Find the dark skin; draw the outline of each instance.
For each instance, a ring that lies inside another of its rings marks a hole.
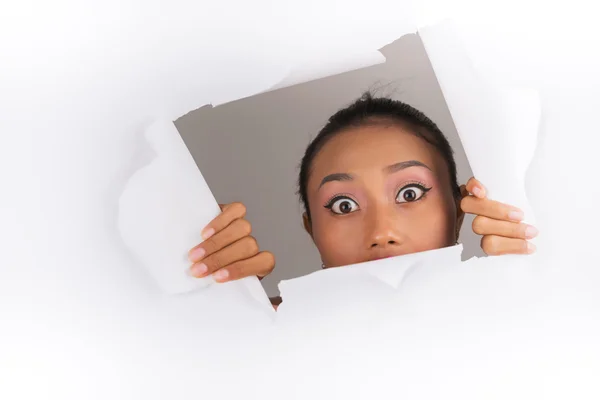
[[[517,208],[488,199],[483,185],[472,177],[461,189],[461,196],[454,196],[445,160],[435,148],[403,127],[396,124],[376,124],[346,129],[329,140],[313,160],[307,191],[311,215],[303,214],[304,227],[317,247],[325,268],[336,267],[456,245],[465,213],[476,214],[473,224],[473,231],[482,236],[481,247],[487,255],[530,254],[536,250],[527,240],[538,235],[534,227],[521,223],[524,214]],[[240,202],[222,206],[223,212],[205,228],[205,241],[190,251],[193,275],[202,277],[212,274],[219,283],[255,275],[261,278],[270,273],[276,264],[272,253],[260,251],[257,242],[251,235],[251,225],[244,219],[246,209]],[[275,309],[281,302],[281,298],[273,298]]]

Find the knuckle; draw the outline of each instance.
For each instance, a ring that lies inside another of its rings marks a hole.
[[[473,231],[477,234],[482,235],[485,233],[486,225],[486,220],[483,216],[478,216],[473,219],[472,226]]]
[[[228,268],[230,271],[230,279],[235,280],[240,279],[244,277],[250,276],[254,276],[257,274],[252,270],[254,269],[252,263],[248,260],[241,260],[231,264]]]
[[[211,236],[211,237],[205,240],[203,246],[204,249],[208,252],[213,252],[218,250],[218,244],[214,236]]]
[[[243,203],[239,202],[234,202],[236,203],[232,203],[231,207],[235,212],[236,215],[244,216],[246,213],[246,207]]]
[[[220,269],[224,266],[222,262],[222,261],[218,255],[213,255],[208,258],[205,262],[210,271],[215,271]]]
[[[521,254],[527,254],[529,251],[529,246],[528,248],[529,242],[525,239],[520,239],[519,238],[518,243],[516,246],[517,251]]]
[[[270,252],[267,251],[260,253],[260,266],[257,272],[257,276],[261,279],[265,277],[271,273],[274,269],[275,265],[275,256]]]
[[[246,249],[250,254],[255,255],[259,252],[259,247],[257,241],[254,237],[250,236],[247,236],[245,241],[245,245]]]
[[[240,219],[238,223],[239,224],[239,228],[243,236],[249,236],[252,232],[252,226],[250,222],[248,220],[244,219]]]
[[[241,266],[239,262],[231,264],[227,267],[229,274],[228,280],[236,280],[241,278],[242,276]]]
[[[466,196],[461,199],[460,204],[461,210],[464,212],[469,212],[471,209],[472,204],[472,200],[471,196]]]
[[[512,235],[513,237],[521,239],[526,239],[526,232],[527,226],[524,224],[518,223],[520,224],[513,224]]]
[[[270,252],[267,251],[263,253],[264,261],[265,259],[265,264],[267,268],[267,271],[270,272],[274,269],[275,265],[275,256]]]
[[[499,238],[494,236],[491,236],[487,235],[489,236],[484,236],[482,239],[481,246],[485,253],[489,255],[495,255],[499,254],[501,249],[501,245],[499,242]]]

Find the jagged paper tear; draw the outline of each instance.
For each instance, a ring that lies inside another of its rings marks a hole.
[[[173,307],[160,308],[163,299],[141,295],[137,278],[121,284],[130,263],[116,248],[113,231],[102,224],[113,215],[102,190],[126,157],[118,128],[137,123],[150,110],[193,108],[179,97],[184,91],[187,99],[224,93],[237,84],[218,78],[214,86],[199,85],[189,90],[188,80],[198,76],[178,67],[189,65],[192,48],[198,68],[233,47],[238,38],[210,51],[195,33],[207,34],[224,21],[232,22],[229,8],[220,20],[198,2],[178,3],[176,7],[148,8],[121,1],[82,6],[87,14],[72,16],[73,7],[38,3],[34,14],[26,2],[19,15],[2,12],[0,28],[7,39],[7,73],[0,76],[6,90],[0,93],[7,118],[0,118],[7,139],[2,159],[8,207],[0,207],[6,232],[0,295],[3,326],[0,397],[61,398],[130,398],[195,398],[209,393],[212,398],[258,397],[273,398],[337,398],[342,397],[385,398],[390,392],[405,398],[581,398],[597,398],[597,280],[589,279],[595,267],[596,188],[592,185],[595,148],[587,145],[587,134],[598,106],[597,64],[589,62],[577,74],[541,63],[572,61],[565,42],[549,45],[557,57],[531,55],[543,77],[545,107],[550,105],[550,126],[561,172],[537,175],[549,181],[557,179],[583,190],[576,202],[548,198],[549,213],[567,226],[554,254],[561,256],[560,275],[548,284],[547,297],[539,297],[526,280],[521,287],[542,305],[527,321],[541,326],[533,335],[514,329],[523,315],[507,315],[526,305],[491,278],[476,296],[461,291],[474,285],[462,282],[453,269],[438,268],[439,275],[428,268],[418,268],[407,278],[427,285],[407,285],[405,273],[400,275],[405,303],[411,307],[413,321],[389,313],[385,322],[401,322],[400,329],[386,330],[391,324],[361,326],[369,335],[344,342],[336,314],[328,315],[337,335],[324,338],[318,330],[310,343],[311,332],[305,324],[278,337],[281,353],[260,345],[266,341],[245,331],[228,330],[217,324],[224,314],[210,314],[216,292],[197,292],[198,310],[181,297],[171,297]],[[562,34],[587,29],[583,23],[562,13],[539,34]],[[488,263],[493,262],[504,276],[519,280],[505,257],[464,263],[488,279]],[[465,320],[465,307],[485,299],[464,330],[446,337],[447,315]],[[513,7],[499,4],[505,13],[524,15],[527,24],[540,21],[540,10],[547,14],[546,5],[525,16],[522,2]],[[234,18],[232,26],[272,29],[266,19]],[[404,1],[369,7],[397,18]],[[205,77],[239,77],[217,69],[228,62],[218,59],[213,70],[203,71]],[[454,106],[449,84],[430,51],[450,106]],[[188,17],[186,30],[164,15],[175,10]],[[566,162],[565,149],[586,167],[581,171]],[[139,323],[148,315],[174,316],[159,323]],[[387,335],[391,339],[376,349],[360,347]],[[242,76],[253,81],[260,77],[256,67]],[[403,329],[420,317],[421,330]],[[493,184],[488,186],[494,198],[505,196]],[[569,81],[550,86],[566,71]],[[256,10],[256,3],[240,2],[237,6]],[[587,12],[590,27],[596,27],[595,14]],[[135,58],[149,49],[156,58]],[[168,74],[156,74],[157,60]],[[298,355],[306,354],[306,364],[295,362]],[[179,261],[188,248],[175,249]],[[182,330],[190,340],[179,346]],[[566,67],[583,66],[581,57]],[[443,298],[437,290],[452,286]],[[160,51],[182,43],[170,53]],[[217,28],[212,37],[225,37]],[[229,297],[224,289],[217,301]],[[305,291],[299,301],[312,298]],[[390,287],[378,280],[378,289]],[[546,259],[544,268],[557,261]],[[555,166],[544,161],[539,168]],[[485,330],[480,318],[491,324]],[[426,395],[437,388],[438,396]],[[579,90],[568,89],[574,81]],[[483,357],[469,358],[478,351]],[[564,353],[562,360],[552,352]],[[313,276],[327,276],[329,270]],[[131,24],[137,19],[146,25]]]
[[[221,212],[217,203],[173,123],[165,119],[158,119],[148,128],[145,137],[157,156],[151,163],[136,171],[124,188],[119,201],[119,232],[126,245],[166,294],[174,294],[187,292],[207,287],[214,282],[211,277],[197,279],[188,274],[189,264],[186,251],[201,242],[200,230]],[[375,65],[386,61],[380,51],[365,51],[343,52],[338,49],[320,56],[311,53],[311,58],[291,71],[290,75],[266,91],[274,90],[321,78]],[[253,296],[264,302],[266,295],[254,277],[244,279]]]
[[[276,85],[266,91],[266,92],[283,88],[330,76],[341,74],[347,72],[380,64],[385,62],[385,57],[378,51],[371,51],[352,54],[343,54],[334,58],[331,54],[326,55],[322,58],[300,65],[293,69],[289,75]]]
[[[461,262],[461,255],[463,247],[460,244],[455,246],[405,255],[386,259],[371,261],[353,265],[344,266],[343,268],[333,268],[317,272],[298,278],[283,281],[278,285],[283,298],[288,294],[293,292],[301,296],[302,290],[298,290],[299,287],[304,287],[311,286],[311,290],[315,290],[316,286],[329,282],[335,282],[342,274],[350,276],[357,275],[371,276],[394,289],[398,289],[404,279],[409,276],[412,270],[422,265],[451,265]]]
[[[496,86],[479,76],[461,42],[460,37],[449,20],[436,26],[421,28],[419,32],[462,142],[464,148],[475,177],[486,185],[489,198],[521,208],[524,212],[528,223],[535,224],[535,218],[525,192],[525,176],[536,149],[538,128],[541,116],[541,107],[538,92],[526,88],[518,89],[508,89]]]
[[[131,178],[120,199],[119,231],[125,242],[167,294],[182,293],[209,286],[212,278],[196,279],[187,274],[189,266],[187,251],[201,241],[199,231],[220,212],[217,203],[173,123],[166,120],[155,121],[145,136],[159,156],[149,165],[141,169]],[[534,153],[540,112],[539,101],[535,92],[519,90],[501,90],[478,78],[469,61],[451,24],[447,23],[422,29],[420,34],[458,130],[475,176],[487,185],[491,198],[524,208],[529,223],[534,220],[524,189],[524,176]],[[270,90],[325,76],[329,73],[340,73],[385,62],[385,58],[379,51],[338,57],[338,63],[306,64]],[[437,262],[428,251],[400,258],[396,262]],[[255,278],[247,278],[245,282],[253,280],[251,292],[264,303],[266,296]],[[381,279],[394,287],[398,286],[398,276],[392,277],[377,266]],[[387,260],[368,264],[376,266],[383,264],[390,265],[395,262]],[[397,267],[394,275],[405,269]],[[509,165],[501,170],[497,165]]]
[[[118,228],[121,236],[128,248],[149,272],[164,292],[170,294],[183,293],[206,287],[215,281],[210,277],[198,279],[188,273],[190,263],[187,252],[201,241],[200,230],[220,213],[219,206],[173,123],[167,120],[157,120],[147,129],[145,136],[149,144],[157,155],[152,162],[135,172],[128,182],[119,200]],[[252,296],[264,304],[270,305],[267,297],[256,277],[247,277],[234,285],[244,285]]]

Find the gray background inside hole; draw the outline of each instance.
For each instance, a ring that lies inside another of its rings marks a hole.
[[[252,223],[253,232],[262,250],[268,250],[275,254],[277,264],[273,273],[262,281],[269,296],[278,295],[277,282],[304,275],[320,269],[320,257],[310,238],[303,229],[301,216],[302,210],[296,191],[299,163],[310,140],[315,136],[331,114],[353,101],[367,89],[375,89],[377,94],[388,95],[416,107],[436,122],[448,138],[455,152],[460,183],[465,183],[472,173],[451,117],[420,38],[415,34],[405,36],[380,50],[387,59],[383,64],[250,97],[216,107],[206,106],[191,112],[174,122],[219,203],[242,201],[248,208],[247,219]],[[479,246],[480,238],[471,231],[472,216],[466,216],[461,233],[461,241],[465,247],[463,259],[484,255]]]

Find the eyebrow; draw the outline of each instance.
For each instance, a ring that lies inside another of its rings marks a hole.
[[[319,187],[320,188],[325,184],[329,182],[336,181],[351,181],[354,179],[352,175],[347,173],[336,173],[325,176],[322,180]]]
[[[419,161],[415,160],[408,160],[410,161],[405,161],[394,164],[384,168],[384,171],[388,173],[392,173],[412,167],[421,167],[431,170],[432,169],[425,164]]]
[[[410,160],[408,161],[399,162],[384,168],[384,171],[389,174],[412,167],[422,167],[431,170],[427,165],[419,161],[415,160]],[[319,186],[319,189],[325,184],[329,182],[336,181],[351,181],[355,178],[351,174],[345,173],[335,173],[326,176],[323,178]]]

